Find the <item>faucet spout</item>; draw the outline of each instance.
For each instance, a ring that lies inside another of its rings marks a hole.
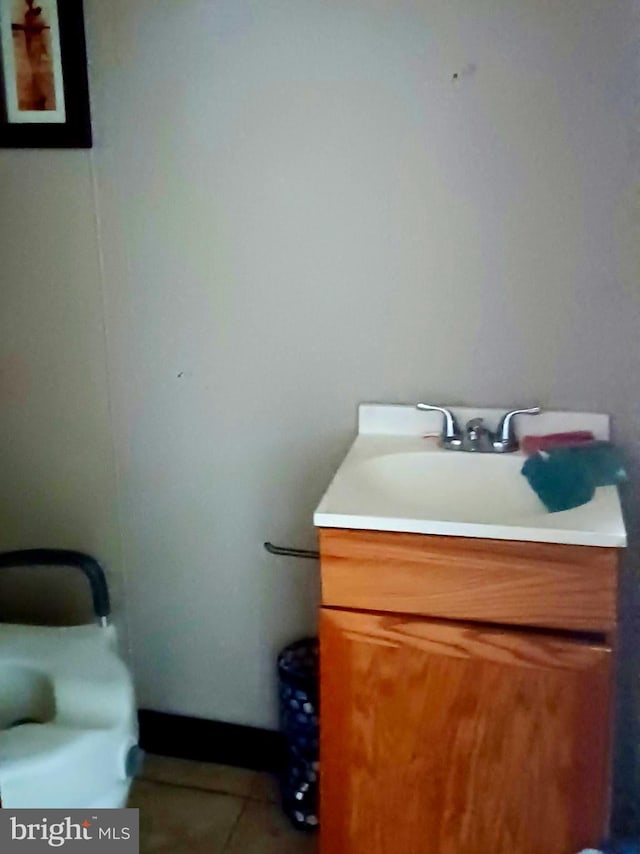
[[[490,432],[484,425],[484,419],[480,417],[472,418],[466,425],[465,432],[466,440],[464,450],[483,453],[492,452],[491,436]]]

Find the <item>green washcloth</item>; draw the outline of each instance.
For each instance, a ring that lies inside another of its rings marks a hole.
[[[595,441],[578,446],[553,448],[548,451],[540,451],[528,458],[522,468],[522,473],[550,512],[557,512],[575,508],[592,500],[596,486],[616,485],[627,479],[622,455],[611,443],[603,441]]]

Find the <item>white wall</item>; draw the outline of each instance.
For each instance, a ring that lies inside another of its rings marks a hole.
[[[1,321],[9,362],[30,378],[3,418],[3,542],[37,537],[89,545],[106,557],[113,572],[126,570],[134,662],[142,704],[158,709],[265,726],[274,725],[273,658],[280,645],[314,628],[315,565],[267,556],[262,540],[312,547],[311,512],[353,434],[358,401],[432,401],[506,405],[536,402],[552,407],[613,412],[617,436],[638,463],[640,434],[638,168],[640,157],[637,50],[640,25],[635,0],[182,0],[86,0],[96,145],[93,153],[2,152],[2,257],[10,308]],[[117,478],[108,447],[112,436],[116,447]],[[110,428],[106,392],[114,404]],[[38,225],[36,246],[26,235]]]
[[[109,566],[111,586],[116,600],[122,601],[122,565],[115,496],[115,476],[112,433],[107,392],[103,312],[89,154],[72,151],[0,151],[0,549],[41,546],[75,548],[98,555]]]

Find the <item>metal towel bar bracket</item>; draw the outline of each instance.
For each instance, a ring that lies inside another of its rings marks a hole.
[[[320,556],[319,551],[276,546],[268,541],[264,543],[264,547],[270,554],[293,557],[318,560]]]

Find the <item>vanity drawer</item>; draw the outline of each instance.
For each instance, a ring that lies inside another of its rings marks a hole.
[[[610,633],[615,631],[618,564],[618,549],[610,548],[385,532],[323,528],[319,530],[323,606],[418,615],[457,620],[465,620],[575,631]]]

